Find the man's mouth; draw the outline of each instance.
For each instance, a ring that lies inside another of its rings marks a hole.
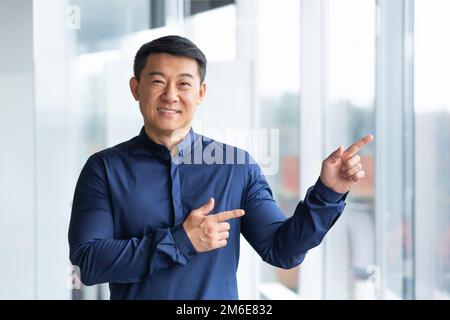
[[[174,114],[181,113],[181,111],[172,109],[161,108],[157,108],[157,111],[163,113]]]

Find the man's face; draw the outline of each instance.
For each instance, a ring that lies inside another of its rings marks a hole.
[[[205,93],[206,87],[204,83],[200,84],[200,78],[197,60],[188,57],[176,56],[164,53],[149,54],[145,68],[142,70],[139,82],[134,76],[130,81],[130,87],[134,97],[139,102],[140,110],[143,116],[145,124],[154,134],[175,134],[177,131],[189,128],[197,107],[203,99]]]

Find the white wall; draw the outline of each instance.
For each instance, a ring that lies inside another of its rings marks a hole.
[[[33,44],[32,1],[28,0],[0,1],[0,41],[2,48],[0,55],[0,142],[1,149],[0,158],[0,243],[0,274],[2,275],[0,289],[0,299],[30,299],[34,298],[35,246],[34,226],[35,222],[34,201],[34,135],[33,80]]]

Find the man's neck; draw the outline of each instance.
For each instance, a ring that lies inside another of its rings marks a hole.
[[[170,132],[159,132],[155,130],[149,126],[145,125],[145,132],[147,136],[153,141],[159,144],[163,145],[167,147],[169,151],[172,151],[174,147],[180,143],[188,134],[190,130],[190,126]]]

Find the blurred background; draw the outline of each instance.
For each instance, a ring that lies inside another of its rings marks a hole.
[[[142,125],[141,115],[128,87],[134,55],[142,44],[164,35],[180,34],[193,40],[208,57],[207,95],[195,118],[194,130],[239,146],[245,139],[233,141],[223,133],[229,130],[275,129],[279,138],[277,157],[264,165],[268,179],[277,201],[287,216],[291,215],[297,203],[319,176],[321,161],[340,144],[346,146],[368,133],[374,134],[376,140],[360,153],[367,176],[351,193],[344,213],[320,246],[310,251],[304,263],[292,270],[283,270],[264,264],[247,243],[243,240],[238,274],[240,299],[450,299],[450,80],[450,0],[57,0],[0,0],[0,275],[0,299],[109,299],[108,288],[105,284],[87,287],[80,283],[68,258],[67,234],[74,188],[81,169],[89,155],[137,135]]]

